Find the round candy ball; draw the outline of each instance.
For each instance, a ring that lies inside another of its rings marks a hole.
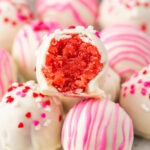
[[[65,119],[62,131],[62,145],[64,149],[65,150],[82,150],[86,149],[91,150],[131,150],[133,141],[133,127],[132,122],[128,115],[126,113],[119,105],[114,103],[109,100],[104,99],[102,100],[98,99],[96,100],[92,99],[88,99],[81,102],[77,104],[70,110]]]
[[[99,11],[99,25],[103,28],[116,24],[122,24],[127,23],[131,25],[134,25],[146,32],[150,34],[150,21],[149,23],[150,17],[150,1],[148,0],[120,0],[103,0]]]
[[[62,25],[66,26],[67,27],[71,25],[80,25],[84,26],[93,25],[96,23],[96,20],[98,12],[98,1],[96,0],[60,0],[38,0],[36,6],[37,13],[39,17],[45,20],[57,21],[58,22]]]
[[[12,48],[13,41],[15,37],[15,36],[18,31],[26,22],[30,21],[33,17],[32,13],[27,3],[19,1],[7,0],[1,0],[0,3],[0,33],[2,36],[0,38],[0,47],[5,49],[10,52]]]
[[[58,23],[54,22],[32,21],[34,22],[31,22],[22,27],[19,32],[18,32],[14,41],[12,52],[14,58],[19,68],[20,72],[24,75],[25,79],[29,80],[34,79],[32,80],[36,80],[35,71],[36,57],[36,53],[38,49],[39,48],[44,36],[48,35],[58,28],[62,28]]]
[[[122,85],[120,98],[120,102],[121,106],[125,109],[128,114],[129,114],[133,121],[135,132],[136,135],[142,136],[146,138],[150,139],[150,132],[149,128],[150,124],[150,102],[149,104],[150,98],[150,66],[143,68],[139,73],[138,73],[134,75],[127,81]]]
[[[149,60],[150,54],[150,37],[146,34],[134,26],[128,25],[116,25],[112,26],[103,30],[101,34],[101,38],[108,52],[109,58],[109,66],[121,76],[122,82],[126,80],[128,77],[137,72],[147,65],[150,64],[150,58]]]
[[[0,149],[2,150],[6,149],[17,150],[28,150],[26,149],[35,150],[39,149],[48,150],[54,150],[60,146],[60,137],[62,118],[62,111],[61,104],[56,98],[47,96],[40,93],[40,87],[32,81],[30,81],[24,84],[15,83],[9,88],[9,92],[5,94],[0,105],[0,123],[1,121],[0,128]]]
[[[6,50],[0,48],[0,98],[1,100],[3,96],[9,87],[12,83],[17,81],[17,71],[16,64],[15,64],[13,59],[12,58],[7,52]]]

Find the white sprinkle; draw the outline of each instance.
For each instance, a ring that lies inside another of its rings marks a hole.
[[[70,35],[56,35],[55,38],[57,41],[64,40],[62,39],[67,39],[73,37]]]
[[[35,130],[40,130],[41,126],[39,125],[35,127]]]
[[[34,100],[37,102],[41,102],[43,100],[41,99],[43,98],[39,97]]]
[[[43,110],[50,112],[51,110],[52,109],[48,106],[45,106],[47,107]]]
[[[46,120],[46,123],[45,121],[44,126],[48,126],[51,122],[51,120]]]
[[[147,112],[149,112],[150,110],[150,108],[147,107],[146,104],[142,104],[141,107]]]

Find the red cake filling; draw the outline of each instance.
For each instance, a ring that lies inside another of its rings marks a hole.
[[[54,86],[58,91],[63,93],[66,92],[77,93],[84,92],[89,82],[102,70],[103,66],[104,65],[100,62],[101,60],[101,56],[99,53],[97,48],[93,45],[89,43],[85,43],[78,35],[79,34],[70,34],[71,38],[62,39],[58,41],[56,39],[52,39],[46,58],[45,66],[42,69],[42,71],[46,79],[47,79],[48,85]]]

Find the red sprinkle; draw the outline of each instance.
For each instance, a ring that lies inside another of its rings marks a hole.
[[[39,96],[44,97],[45,97],[45,95],[41,93],[40,92]]]
[[[141,28],[144,32],[145,31],[147,30],[147,26],[144,22],[141,26]]]
[[[31,118],[31,113],[29,112],[24,115],[28,118]]]
[[[10,92],[17,88],[18,87],[12,86],[8,89],[8,92]]]
[[[17,23],[14,21],[12,21],[12,25],[15,26],[16,26]]]
[[[147,2],[145,2],[144,6],[147,7],[149,7],[150,4]]]
[[[140,6],[140,4],[137,0],[136,5],[136,6]]]
[[[46,106],[47,105],[50,105],[50,103],[51,105],[50,100],[49,100],[45,101]]]
[[[8,22],[10,20],[8,18],[4,18],[4,22]]]
[[[14,98],[10,96],[8,96],[7,99],[6,103],[12,103],[14,100]]]
[[[147,74],[147,70],[145,70],[144,69],[143,74]]]
[[[18,128],[23,128],[24,126],[24,125],[21,121],[18,125]]]
[[[24,85],[22,83],[18,83],[19,88],[20,87]]]
[[[68,29],[75,29],[75,26],[69,26]]]
[[[39,96],[38,95],[37,93],[33,93],[33,97],[35,98]]]
[[[59,122],[61,122],[62,118],[61,114],[60,116],[59,114]]]

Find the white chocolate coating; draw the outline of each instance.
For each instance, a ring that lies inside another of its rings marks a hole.
[[[120,102],[121,106],[125,109],[128,114],[129,114],[133,121],[135,132],[137,135],[145,137],[150,139],[150,129],[149,131],[150,123],[150,102],[149,104],[150,98],[150,66],[143,68],[139,73],[134,75],[127,81],[122,85],[121,93],[120,98]]]
[[[131,150],[133,141],[133,128],[132,121],[126,113],[119,105],[114,103],[109,100],[104,99],[102,100],[96,100],[90,99],[81,102],[75,105],[70,111],[67,115],[63,125],[62,134],[61,139],[62,137],[62,143],[64,150],[82,150],[86,149],[91,150]]]
[[[108,52],[109,58],[109,66],[115,71],[119,74],[123,82],[127,78],[133,74],[137,72],[149,64],[150,64],[150,58],[149,60],[150,54],[150,37],[146,34],[134,26],[128,25],[115,25],[113,26],[112,26],[103,30],[101,34],[101,37],[104,44]]]
[[[16,64],[15,64],[13,59],[12,58],[6,51],[7,50],[1,49],[0,50],[0,100],[7,90],[12,83],[17,81],[17,71]]]
[[[84,26],[93,25],[96,23],[96,20],[98,12],[98,1],[96,0],[57,0],[38,0],[36,5],[36,9],[39,17],[45,20],[52,21],[56,21],[60,23],[62,25],[66,27],[73,25],[80,25]]]
[[[99,25],[103,28],[116,24],[122,24],[127,23],[133,25],[134,25],[140,28],[144,31],[150,34],[150,21],[149,23],[150,17],[150,0],[132,0],[134,1],[128,0],[120,0],[122,1],[116,0],[103,0],[99,12]]]
[[[103,64],[103,68],[101,72],[99,72],[95,78],[89,82],[84,92],[81,91],[78,95],[71,94],[67,95],[67,94],[64,96],[91,97],[100,97],[104,95],[104,93],[100,88],[101,84],[102,85],[106,75],[108,67],[107,64],[108,63],[107,58],[107,54],[105,49],[100,39],[96,34],[97,33],[90,25],[88,28],[80,27],[82,26],[78,26],[74,29],[65,29],[61,31],[60,30],[56,30],[55,33],[52,34],[43,40],[43,41],[38,52],[37,58],[36,69],[36,74],[38,82],[41,88],[42,92],[48,95],[49,94],[57,96],[62,96],[62,94],[58,92],[56,88],[52,86],[48,85],[48,84],[44,75],[42,71],[42,67],[45,66],[45,62],[47,53],[50,45],[50,43],[53,38],[57,40],[66,38],[70,38],[70,35],[68,36],[67,34],[79,34],[81,39],[85,42],[90,43],[95,46],[98,50],[101,56],[101,63]],[[87,38],[81,36],[86,34]]]
[[[38,49],[40,45],[42,40],[45,35],[49,35],[51,33],[55,30],[62,27],[57,23],[55,22],[46,22],[38,21],[34,21],[32,22],[27,24],[23,27],[20,30],[17,34],[17,35],[14,41],[12,52],[14,58],[19,68],[20,72],[24,75],[25,79],[29,80],[34,79],[32,80],[36,80],[35,70],[36,58],[36,52]]]
[[[118,74],[113,71],[113,70],[109,68],[108,70],[108,74],[106,76],[103,86],[100,88],[106,92],[106,96],[110,99],[115,102],[118,100],[120,91],[120,78]]]
[[[39,86],[32,81],[30,81],[22,85],[23,84],[14,83],[7,94],[4,96],[0,105],[0,147],[1,150],[37,150],[56,150],[60,145],[60,136],[61,128],[62,112],[61,103],[55,98],[42,95],[40,92]]]

